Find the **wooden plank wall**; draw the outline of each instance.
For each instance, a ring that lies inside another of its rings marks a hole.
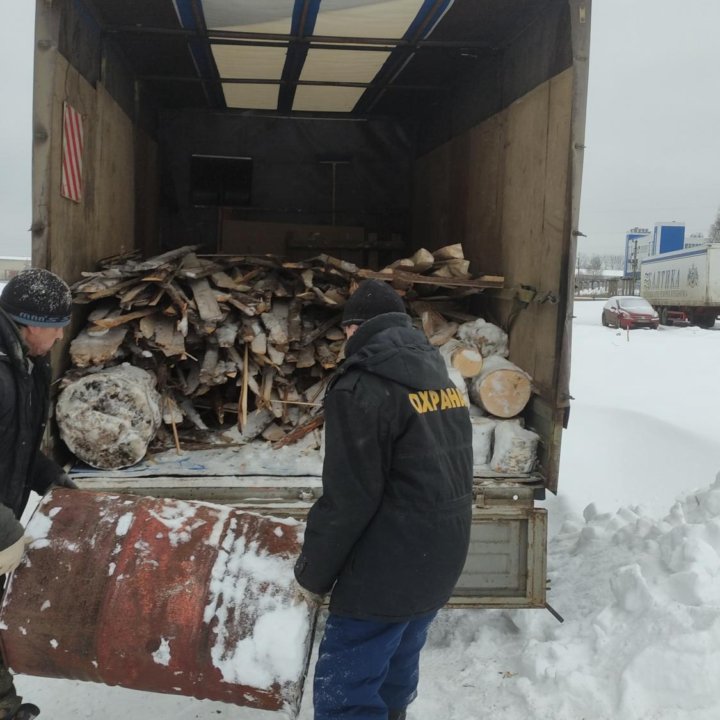
[[[41,194],[33,199],[33,214],[45,214],[47,221],[44,233],[35,234],[33,246],[33,263],[53,270],[70,282],[78,280],[82,271],[94,269],[97,259],[132,250],[136,245],[136,143],[143,148],[142,190],[146,199],[137,219],[142,222],[144,244],[153,245],[149,238],[155,230],[157,206],[157,145],[140,131],[135,129],[131,120],[99,83],[96,89],[88,84],[59,54],[56,59],[50,125],[50,140],[41,151],[49,153],[46,181]],[[78,204],[61,196],[62,140],[62,108],[66,100],[82,114],[84,137],[83,170],[83,199]]]
[[[533,90],[499,113],[419,159],[415,167],[412,246],[433,249],[449,243],[462,242],[473,272],[504,274],[507,287],[527,285],[556,296],[565,291],[563,272],[570,239],[570,204],[568,178],[570,163],[570,130],[573,70],[568,69]],[[511,359],[530,373],[541,396],[554,406],[562,325],[558,304],[547,303],[542,305],[532,305],[520,314],[510,333]],[[494,309],[502,322],[511,310],[510,303],[501,302]]]
[[[157,144],[133,126],[132,122],[99,83],[96,89],[87,82],[58,54],[53,63],[54,73],[43,104],[42,127],[48,128],[46,140],[42,134],[36,135],[33,162],[33,233],[32,262],[34,266],[50,269],[71,283],[80,279],[82,271],[95,270],[98,259],[132,250],[140,237],[151,251],[153,241],[157,244],[157,179]],[[84,135],[83,174],[83,198],[79,204],[61,196],[62,138],[63,104],[66,100],[83,115]],[[67,361],[66,347],[83,322],[81,310],[76,310],[63,342],[53,352],[53,365],[56,375],[61,374]],[[139,171],[144,179],[146,202],[137,214],[142,231],[136,238],[136,181],[135,150],[137,138],[145,153],[145,163]],[[37,111],[36,97],[36,122],[40,121]]]

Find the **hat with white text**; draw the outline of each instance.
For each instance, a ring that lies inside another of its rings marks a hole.
[[[0,295],[0,307],[17,323],[24,325],[54,327],[63,327],[69,323],[71,314],[72,296],[69,286],[58,276],[47,270],[39,268],[32,268],[23,271],[9,280]]]

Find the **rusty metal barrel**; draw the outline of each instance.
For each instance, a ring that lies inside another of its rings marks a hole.
[[[32,539],[25,559],[10,579],[0,612],[0,640],[6,663],[17,673],[99,682],[133,689],[183,695],[296,714],[299,707],[314,628],[314,610],[294,595],[292,568],[300,550],[301,525],[297,521],[266,517],[213,504],[72,490],[55,489],[42,500],[25,531]]]

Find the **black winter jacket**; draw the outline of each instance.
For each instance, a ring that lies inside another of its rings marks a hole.
[[[295,568],[296,579],[304,587],[321,595],[331,590],[330,612],[349,617],[399,622],[438,610],[449,598],[465,563],[468,548],[472,507],[472,454],[470,418],[461,394],[452,384],[439,354],[403,313],[386,313],[362,324],[346,345],[347,358],[325,397],[325,452],[322,495],[309,512],[303,549]]]
[[[26,354],[19,332],[14,322],[0,308],[0,549],[7,547],[22,536],[22,528],[17,521],[25,508],[31,489],[43,495],[62,472],[61,468],[39,450],[46,424],[49,406],[50,368],[47,358],[41,357],[29,358]]]

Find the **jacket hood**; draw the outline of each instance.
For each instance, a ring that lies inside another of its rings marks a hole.
[[[8,362],[19,370],[27,373],[27,359],[20,333],[14,321],[0,307],[0,361]]]
[[[430,345],[423,333],[413,328],[409,316],[404,313],[394,312],[377,316],[363,323],[348,341],[346,347],[347,358],[339,370],[340,375],[352,369],[361,369],[365,371],[413,389],[443,388],[448,385],[449,379],[444,362],[435,348]]]

